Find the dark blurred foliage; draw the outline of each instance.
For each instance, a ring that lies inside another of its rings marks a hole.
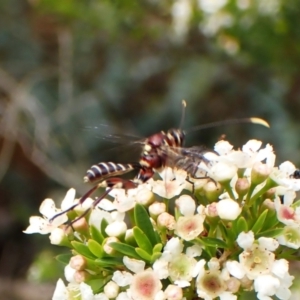
[[[205,0],[155,1],[91,0],[87,1],[35,0],[26,1],[2,0],[0,4],[0,87],[1,135],[0,172],[0,277],[23,278],[39,251],[48,251],[48,237],[24,235],[21,231],[27,227],[29,215],[37,215],[39,205],[44,198],[52,197],[59,202],[69,187],[75,187],[80,194],[88,189],[81,181],[87,168],[93,163],[106,160],[119,161],[137,161],[139,150],[132,150],[134,140],[161,130],[179,126],[181,115],[181,100],[186,99],[188,104],[183,128],[221,120],[251,116],[263,117],[271,124],[271,130],[255,125],[243,124],[219,127],[189,134],[186,145],[204,144],[211,148],[223,133],[233,145],[239,146],[252,137],[274,145],[279,161],[290,160],[300,166],[299,118],[300,114],[300,6],[297,0],[263,0],[211,1],[211,3],[227,3],[219,9],[211,10]]]

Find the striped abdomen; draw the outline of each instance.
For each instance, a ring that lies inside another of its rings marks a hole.
[[[109,177],[120,175],[124,174],[131,171],[135,169],[140,169],[141,165],[138,163],[126,164],[122,164],[110,162],[102,162],[95,165],[94,165],[88,170],[84,179],[85,182],[94,182],[103,180]]]

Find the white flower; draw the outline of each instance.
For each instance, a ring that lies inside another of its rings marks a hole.
[[[55,204],[53,200],[48,198],[43,201],[39,209],[39,210],[43,217],[36,216],[32,216],[29,220],[30,224],[24,232],[28,234],[34,233],[47,234],[52,232],[56,228],[65,223],[68,219],[65,213],[56,217],[52,220],[50,219],[67,208],[69,208],[74,201],[75,195],[75,189],[70,189],[67,193],[61,205],[61,209],[55,207]]]
[[[205,219],[204,215],[197,214],[190,217],[179,217],[179,218],[176,224],[176,228],[175,230],[176,234],[185,240],[188,241],[195,239],[196,237],[200,235],[204,228],[203,223]]]
[[[222,277],[221,271],[217,270],[206,270],[205,271],[204,266],[198,275],[196,284],[198,296],[205,299],[213,299],[219,296],[226,291],[226,284],[223,278]]]
[[[192,280],[194,272],[194,268],[195,268],[197,262],[194,258],[190,257],[183,253],[179,255],[174,257],[169,261],[168,268],[169,278],[177,285],[181,287],[191,286],[190,285],[190,281]]]
[[[170,199],[174,197],[174,196],[178,196],[182,191],[184,189],[185,189],[187,184],[186,177],[184,179],[182,176],[178,176],[170,180],[160,180],[152,181],[152,192],[156,194],[163,198]],[[164,174],[160,175],[164,177]]]
[[[129,288],[128,293],[131,297],[134,300],[150,300],[155,299],[156,295],[161,291],[162,287],[161,281],[159,279],[154,271],[150,269],[146,270],[134,275],[131,284]]]
[[[218,214],[221,219],[228,220],[235,220],[240,214],[242,210],[242,209],[239,204],[235,201],[231,199],[224,199],[217,202],[216,207]]]
[[[284,245],[290,248],[297,249],[299,249],[300,245],[300,225],[294,225],[292,226],[285,226],[281,235],[277,237],[279,244]]]
[[[261,275],[270,273],[270,270],[275,260],[275,255],[271,252],[258,245],[253,244],[252,247],[245,250],[239,255],[239,260],[241,264],[244,268],[246,272],[247,277],[252,280],[256,278]]]

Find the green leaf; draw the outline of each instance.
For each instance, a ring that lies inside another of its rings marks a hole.
[[[228,249],[228,245],[225,242],[221,240],[216,238],[202,237],[200,238],[202,245],[209,247],[220,248]]]
[[[102,243],[104,240],[104,238],[101,233],[96,227],[92,226],[90,228],[91,235],[93,239],[94,240],[98,242],[99,244],[103,244]]]
[[[95,264],[100,267],[105,268],[116,268],[118,266],[123,266],[123,258],[116,258],[110,257],[106,257],[104,258],[100,258],[95,260]]]
[[[150,216],[149,216],[147,211],[142,205],[138,204],[136,204],[134,210],[135,224],[136,222],[137,227],[138,227],[145,233],[146,233],[150,241],[152,246],[153,246],[160,242],[155,234],[152,224],[150,220]]]
[[[267,209],[263,211],[258,218],[255,223],[252,227],[251,229],[254,233],[256,235],[263,227],[266,217],[268,213],[268,210]]]
[[[62,254],[58,255],[55,257],[57,261],[58,261],[62,263],[67,265],[68,264],[70,260],[73,255],[71,253],[69,254]]]
[[[111,280],[112,276],[108,276],[105,278],[101,279],[97,279],[87,280],[86,283],[87,284],[92,288],[93,292],[94,293],[98,293],[103,291],[103,287]]]
[[[277,214],[276,210],[269,210],[268,213],[267,218],[267,222],[265,222],[263,228],[260,230],[268,230],[275,227],[279,227],[276,225],[280,224],[278,218],[277,219]]]
[[[236,231],[237,229],[236,234],[237,237],[238,235],[238,234],[244,231],[244,232],[248,232],[248,225],[246,219],[242,216],[237,220],[236,227],[237,225]]]
[[[300,200],[298,200],[294,202],[291,206],[295,209],[300,206]]]
[[[263,237],[271,237],[273,238],[278,236],[281,235],[284,230],[284,228],[274,228],[276,229],[272,229],[261,232],[257,235],[256,234],[256,238]]]
[[[97,257],[99,258],[103,257],[104,253],[103,247],[98,243],[94,240],[90,239],[88,241],[88,247],[92,254],[93,254]]]
[[[144,250],[151,255],[152,253],[152,247],[151,243],[145,233],[139,228],[135,226],[133,229],[133,234],[136,241],[139,247],[140,248]]]
[[[129,245],[123,243],[117,242],[113,242],[109,244],[109,246],[121,253],[128,256],[136,259],[140,259],[140,256],[138,256],[135,250],[135,248]]]
[[[137,247],[138,248],[135,248],[136,253],[143,259],[149,262],[151,261],[151,255],[146,252],[146,251],[142,249]]]
[[[95,257],[91,251],[89,250],[88,246],[82,243],[76,241],[72,241],[71,243],[76,252],[81,255],[85,256],[89,258],[94,259]]]
[[[153,249],[153,253],[161,253],[163,246],[161,243],[159,243],[155,245]]]
[[[162,254],[161,252],[154,252],[151,257],[151,262],[153,262],[160,258]]]
[[[100,232],[103,237],[104,238],[108,237],[108,236],[105,231],[105,230],[108,225],[108,222],[104,217],[101,222],[100,228]]]

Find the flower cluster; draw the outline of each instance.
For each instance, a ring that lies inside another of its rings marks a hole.
[[[296,191],[300,190],[300,180],[294,165],[289,162],[282,163],[279,167],[275,167],[275,155],[270,144],[263,148],[261,141],[251,140],[239,150],[234,150],[232,145],[226,141],[219,141],[215,146],[214,151],[204,153],[196,174],[188,175],[185,171],[166,168],[160,174],[160,180],[152,179],[136,188],[127,191],[116,188],[92,210],[81,218],[77,218],[94,202],[90,198],[67,213],[50,220],[55,215],[78,202],[73,188],[69,190],[59,209],[55,207],[53,200],[46,198],[39,209],[43,217],[30,217],[30,225],[24,233],[50,234],[50,243],[68,247],[72,250],[69,255],[62,255],[57,258],[66,264],[65,275],[68,285],[59,279],[53,296],[53,300],[76,299],[158,300],[203,299],[235,300],[240,295],[254,290],[258,299],[267,300],[273,296],[283,300],[290,299],[293,277],[289,273],[289,260],[296,259],[296,253],[300,246],[300,202],[295,201]],[[76,220],[71,227],[64,224]]]

